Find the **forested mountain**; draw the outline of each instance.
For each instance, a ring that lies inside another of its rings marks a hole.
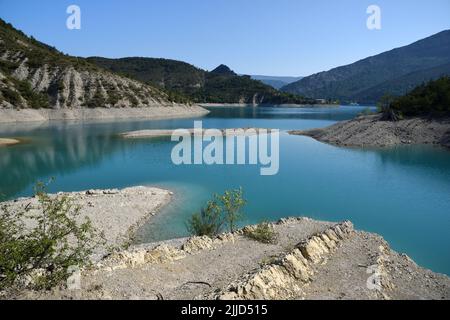
[[[133,58],[111,59],[92,57],[87,60],[101,67],[159,87],[168,92],[169,96],[185,97],[197,103],[231,103],[254,104],[309,104],[315,102],[297,95],[281,92],[270,86],[253,79],[249,76],[239,76],[227,66],[221,65],[209,72],[195,67],[184,62],[171,60],[137,57]]]
[[[403,96],[397,98],[390,102],[389,110],[391,110],[399,116],[441,116],[443,115],[448,117],[450,114],[450,77],[442,77],[442,78],[428,82],[428,83],[418,86],[409,93]]]
[[[409,90],[425,81],[437,78],[449,73],[448,68],[450,61],[450,29],[409,45],[358,61],[352,64],[336,68],[329,71],[318,73],[304,78],[299,81],[283,87],[281,90],[289,93],[298,94],[313,98],[337,99],[348,102],[352,101],[361,102],[375,102],[386,93],[397,95],[405,94]]]

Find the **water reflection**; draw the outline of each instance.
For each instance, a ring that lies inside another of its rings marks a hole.
[[[54,126],[45,130],[47,134],[43,135],[38,132],[31,137],[32,142],[13,147],[0,149],[0,192],[9,198],[19,193],[30,185],[45,177],[57,175],[62,175],[77,171],[80,167],[97,165],[101,160],[116,151],[127,147],[125,143],[113,135],[104,134],[103,136],[93,135],[82,126],[75,127],[68,130],[63,126]]]

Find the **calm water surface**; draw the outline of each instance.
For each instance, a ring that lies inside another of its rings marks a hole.
[[[340,148],[324,144],[309,138],[282,133],[280,139],[280,170],[277,176],[259,176],[259,166],[174,166],[169,158],[174,144],[167,140],[124,140],[117,137],[117,133],[132,130],[164,128],[192,128],[194,119],[169,120],[104,123],[64,123],[13,125],[0,125],[0,137],[18,137],[30,139],[26,144],[0,149],[0,192],[8,199],[32,194],[32,185],[38,180],[56,179],[49,191],[75,191],[96,188],[118,188],[137,185],[156,185],[172,189],[176,193],[175,200],[157,217],[139,231],[139,241],[144,242],[186,236],[185,223],[188,216],[199,209],[210,197],[212,193],[242,186],[249,202],[246,208],[247,223],[254,223],[266,219],[272,220],[288,216],[304,216],[331,221],[352,220],[358,228],[382,234],[395,250],[405,252],[422,265],[450,275],[450,152],[439,148],[426,146],[406,146],[388,149],[358,149]],[[202,119],[204,128],[258,127],[287,129],[302,129],[322,127],[356,116],[363,107],[342,107],[333,109],[265,108],[215,108],[210,115]]]

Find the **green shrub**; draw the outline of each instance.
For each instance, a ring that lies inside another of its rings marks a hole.
[[[105,98],[102,93],[98,86],[97,88],[94,95],[91,99],[88,100],[87,105],[90,108],[100,108],[105,106],[106,102]]]
[[[401,119],[402,115],[400,111],[393,108],[393,102],[395,98],[394,97],[389,95],[386,95],[382,97],[377,105],[378,110],[382,115],[381,119],[385,121],[397,121]]]
[[[31,213],[28,208],[11,211],[10,205],[3,205],[0,212],[0,290],[11,289],[25,289],[46,290],[61,284],[70,277],[69,268],[76,266],[80,267],[88,263],[88,259],[96,246],[103,242],[103,236],[97,232],[88,219],[79,222],[80,209],[68,196],[48,196],[44,184],[38,184],[36,188],[36,194],[39,204],[39,213]]]
[[[435,115],[446,114],[450,113],[450,77],[442,77],[442,78],[432,81],[417,87],[408,94],[394,100],[391,104],[391,108],[405,116],[412,116]]]
[[[25,80],[18,80],[12,77],[11,79],[22,96],[27,102],[30,107],[34,109],[47,108],[49,107],[49,100],[48,95],[39,92],[35,92],[32,88],[30,82]]]
[[[404,117],[425,116],[440,116],[450,114],[450,77],[446,76],[419,86],[414,89],[409,93],[403,96],[394,98],[395,97],[387,96],[382,97],[378,105],[378,109],[382,114],[382,119],[393,121],[401,119]]]
[[[9,75],[15,70],[19,67],[19,64],[14,62],[12,62],[5,60],[0,60],[0,70],[4,71]]]
[[[215,201],[209,201],[206,207],[201,209],[201,212],[195,214],[188,220],[187,225],[188,230],[192,235],[201,236],[206,236],[213,237],[222,232],[224,223],[220,208]]]
[[[235,231],[237,226],[237,223],[244,218],[244,214],[241,211],[242,207],[246,204],[246,200],[243,197],[243,192],[242,188],[240,188],[235,190],[227,191],[221,196],[216,196],[216,198],[221,205],[223,212],[225,220],[228,226],[231,233]]]
[[[244,230],[244,235],[249,238],[262,243],[270,244],[275,243],[277,238],[277,234],[274,230],[273,226],[269,223],[267,222],[263,222],[259,224],[254,228],[248,228]]]
[[[17,107],[18,106],[21,104],[21,101],[19,93],[9,88],[8,88],[5,87],[1,89],[2,93],[3,96],[6,101]]]
[[[222,195],[214,195],[214,198],[208,202],[206,207],[202,209],[200,213],[196,213],[190,217],[187,223],[187,228],[190,234],[198,236],[208,236],[213,237],[221,233],[225,227],[228,227],[229,232],[235,232],[238,222],[243,219],[244,215],[241,210],[246,203],[243,197],[243,190],[240,188],[235,190],[227,191]]]

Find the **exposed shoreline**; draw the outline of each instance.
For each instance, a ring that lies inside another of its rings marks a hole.
[[[22,142],[18,139],[8,138],[0,138],[0,147],[5,146],[9,146],[19,144]]]
[[[134,238],[138,229],[159,213],[160,209],[169,203],[172,197],[172,192],[168,190],[152,187],[137,186],[123,189],[92,190],[76,192],[58,193],[58,195],[66,195],[73,199],[74,203],[81,206],[80,219],[89,218],[95,228],[104,233],[106,244],[98,249],[91,258],[95,261],[100,260],[107,252],[108,248],[122,248],[130,244]],[[38,200],[34,197],[27,197],[5,202],[11,209],[27,207],[37,211],[38,205]]]
[[[257,242],[244,236],[244,230],[251,230],[255,226],[249,226],[234,233],[223,234],[213,239],[206,237],[194,237],[133,246],[115,252],[96,261],[94,266],[82,272],[81,290],[69,290],[61,288],[46,292],[23,292],[13,298],[28,299],[233,299],[240,300],[271,299],[450,299],[450,277],[417,266],[407,255],[395,253],[379,235],[355,230],[350,222],[336,223],[314,220],[302,217],[282,219],[271,225],[278,234],[276,243],[268,244]],[[137,227],[147,220],[163,205],[170,201],[170,191],[147,187],[135,187],[121,190],[97,190],[68,193],[89,209],[83,213],[91,218],[95,226],[106,232],[106,237],[114,244],[122,247],[124,238],[131,239]],[[26,205],[34,200],[29,198],[10,202],[15,205]],[[376,287],[370,286],[374,274],[377,278]]]
[[[293,135],[302,135],[311,137],[319,141],[339,146],[356,147],[387,147],[399,145],[425,144],[438,145],[450,148],[450,118],[436,119],[412,118],[393,122],[380,120],[381,115],[371,115],[369,116],[361,116],[355,119],[348,121],[343,121],[323,129],[301,130],[295,130],[288,132]]]
[[[128,107],[126,108],[101,108],[65,109],[10,109],[0,109],[0,123],[42,122],[53,121],[91,120],[110,120],[133,119],[160,119],[183,118],[203,116],[209,113],[209,111],[197,105],[190,106],[182,105],[173,105],[175,106],[159,107],[137,108]]]
[[[199,129],[199,133],[196,129],[157,129],[142,130],[126,132],[119,134],[120,137],[127,139],[153,138],[162,137],[169,137],[177,131],[181,133],[181,130],[187,135],[193,136],[197,135],[204,136],[213,136],[217,134],[217,130],[224,136],[248,136],[260,134],[260,130],[266,130],[266,134],[270,132],[270,129],[252,128],[229,128],[227,129],[203,129]]]
[[[262,107],[269,106],[273,107],[296,108],[317,108],[321,107],[326,108],[336,108],[340,107],[339,105],[327,104],[280,104],[276,105],[272,104],[250,104],[230,103],[202,103],[198,104],[202,107],[211,108],[236,107],[238,108],[241,107]]]

